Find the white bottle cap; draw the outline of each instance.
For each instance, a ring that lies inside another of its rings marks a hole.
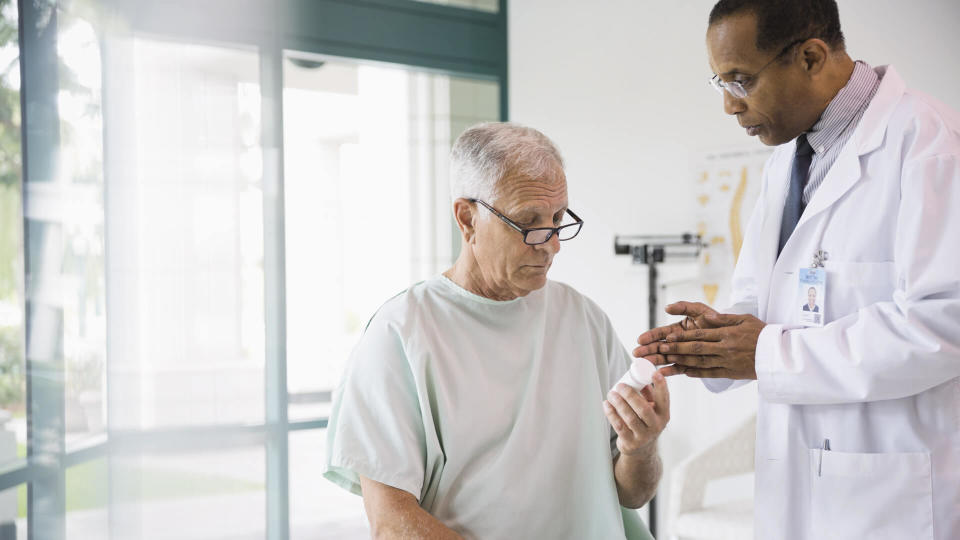
[[[632,387],[638,391],[647,385],[651,384],[653,375],[658,370],[655,366],[647,360],[640,358],[634,359],[630,368],[621,378],[617,384],[622,383]]]

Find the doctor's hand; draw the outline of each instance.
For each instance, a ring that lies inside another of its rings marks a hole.
[[[662,370],[665,375],[685,374],[691,377],[706,378],[756,379],[755,361],[756,347],[760,333],[767,324],[751,315],[720,314],[701,303],[680,302],[666,307],[667,312],[676,315],[688,315],[679,323],[649,330],[638,338],[639,346],[632,353],[637,357],[643,357],[657,365],[674,364]]]
[[[717,319],[718,313],[706,304],[690,302],[680,302],[668,305],[664,310],[670,315],[683,315],[687,317],[676,323],[651,329],[639,336],[637,341],[640,346],[633,351],[633,356],[638,358],[643,357],[657,365],[673,364],[680,360],[678,355],[663,355],[658,353],[656,348],[651,349],[650,345],[658,342],[665,341],[667,336],[680,334],[688,330],[716,328],[722,325]],[[669,376],[682,373],[671,366],[660,370],[664,375]]]
[[[654,373],[652,385],[648,385],[639,391],[621,382],[608,393],[607,399],[602,402],[604,413],[617,434],[617,446],[621,455],[632,456],[648,452],[669,421],[669,394],[665,377],[658,373]]]

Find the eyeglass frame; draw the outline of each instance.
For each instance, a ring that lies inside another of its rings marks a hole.
[[[781,51],[762,67],[753,74],[748,76],[747,81],[734,81],[726,82],[721,79],[719,74],[714,74],[707,83],[722,95],[725,90],[732,96],[737,99],[745,99],[749,94],[745,86],[753,82],[759,75],[764,70],[785,54],[792,48],[813,38],[798,39],[784,47]],[[738,88],[742,95],[739,95],[733,90]]]
[[[559,241],[565,241],[570,240],[576,237],[582,229],[584,221],[569,208],[564,211],[577,221],[572,223],[555,227],[546,227],[524,228],[508,218],[490,205],[480,199],[468,198],[467,201],[473,203],[479,203],[498,217],[505,223],[523,235],[523,240],[524,244],[533,246],[546,244],[556,235]],[[535,243],[531,243],[527,241],[528,234],[535,231],[542,231],[549,230],[551,231],[543,242]],[[576,233],[568,239],[562,239],[559,237],[561,229],[567,228],[573,226],[578,226]]]

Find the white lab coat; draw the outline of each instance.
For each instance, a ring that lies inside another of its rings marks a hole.
[[[756,454],[755,531],[756,539],[960,540],[960,114],[927,96],[909,89],[891,66],[876,68],[883,81],[855,131],[808,205],[778,260],[777,249],[782,212],[788,187],[795,144],[780,145],[767,163],[760,198],[749,224],[733,280],[733,312],[751,313],[768,323],[758,342],[756,358],[759,400]],[[817,250],[828,252],[824,328],[801,328],[799,322],[798,268],[809,267]],[[732,381],[717,380],[706,383],[715,392],[731,386]],[[824,440],[829,439],[830,451],[820,451]]]

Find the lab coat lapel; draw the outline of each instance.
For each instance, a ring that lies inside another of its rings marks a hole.
[[[860,123],[828,172],[821,185],[814,194],[799,221],[796,230],[801,231],[805,223],[833,205],[851,189],[862,177],[860,157],[876,150],[882,143],[889,117],[905,90],[905,84],[891,66],[883,66],[876,69],[882,80],[877,92],[861,119]]]
[[[767,173],[767,181],[764,205],[764,217],[760,235],[757,241],[763,246],[757,250],[758,302],[759,318],[764,319],[768,302],[771,276],[777,260],[777,253],[782,215],[789,185],[789,169],[792,165],[792,145],[790,150],[782,149],[787,155],[771,161],[770,169]]]
[[[800,232],[806,222],[835,203],[861,179],[861,170],[859,156],[855,142],[852,137],[847,145],[843,148],[818,189],[817,189],[803,213],[796,227],[796,231]]]

